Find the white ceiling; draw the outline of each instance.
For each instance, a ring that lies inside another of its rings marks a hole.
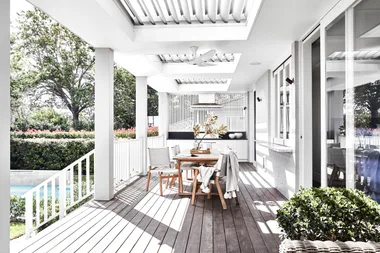
[[[180,92],[198,91],[202,92],[219,91],[225,89],[229,91],[248,91],[267,69],[273,69],[290,55],[290,46],[293,41],[298,40],[330,10],[340,0],[262,0],[253,0],[252,8],[246,21],[241,23],[233,22],[213,24],[181,23],[181,25],[174,24],[160,25],[134,25],[125,9],[119,0],[28,0],[34,5],[38,7],[86,41],[96,47],[109,47],[115,51],[115,61],[137,76],[148,76],[148,83],[159,91]],[[157,55],[166,54],[191,54],[190,46],[198,46],[201,54],[211,49],[215,49],[219,53],[233,53],[235,57],[234,62],[221,62],[214,66],[200,67],[191,65],[187,63],[167,63],[157,60]],[[182,88],[174,79],[229,79],[229,86],[207,85],[188,85]],[[262,64],[249,65],[253,62]]]

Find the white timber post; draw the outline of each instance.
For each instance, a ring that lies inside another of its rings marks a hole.
[[[10,227],[9,221],[10,199],[10,118],[11,118],[10,114],[11,110],[10,105],[10,0],[0,1],[0,162],[0,222],[0,239],[1,251],[6,253],[10,251],[9,241]]]
[[[113,105],[114,89],[114,53],[112,49],[106,48],[96,48],[95,51],[95,157],[94,162],[95,192],[94,196],[96,200],[111,200],[114,196],[114,133],[113,129],[114,121]]]
[[[168,93],[164,92],[160,92],[158,93],[159,103],[159,135],[164,137],[164,146],[167,146],[166,141],[168,136],[169,124],[169,98]]]
[[[142,157],[142,173],[144,176],[147,172],[147,128],[148,124],[147,107],[147,77],[136,77],[136,139],[141,139],[142,143],[141,157]]]

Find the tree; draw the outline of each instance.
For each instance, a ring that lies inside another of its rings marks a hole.
[[[22,12],[17,19],[14,46],[16,51],[23,55],[24,59],[27,59],[28,67],[28,80],[30,84],[38,92],[58,98],[58,102],[71,111],[74,129],[78,125],[80,113],[87,108],[92,107],[94,103],[94,65],[95,61],[94,48],[89,45],[67,29],[53,20],[48,15],[37,9],[30,11]]]
[[[136,115],[135,110],[135,105],[136,81],[134,76],[125,69],[115,65],[114,68],[114,128],[117,129],[135,127],[135,119]]]
[[[136,107],[136,80],[134,76],[129,72],[123,68],[115,64],[114,69],[114,129],[128,128],[135,127]],[[148,116],[158,116],[158,96],[157,91],[152,88],[148,85]]]
[[[380,80],[374,81],[376,82],[369,83],[355,87],[355,113],[357,114],[365,111],[366,109],[369,113],[368,116],[362,115],[368,118],[369,115],[370,118],[368,127],[372,128],[376,128],[379,123],[380,96]]]
[[[158,116],[158,92],[154,89],[149,86],[148,87],[148,116]]]

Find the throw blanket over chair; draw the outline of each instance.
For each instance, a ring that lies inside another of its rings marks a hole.
[[[172,179],[172,182],[178,177],[178,171],[176,168],[172,168],[172,165],[170,159],[170,155],[169,148],[148,148],[148,154],[149,162],[147,183],[146,188],[147,192],[149,189],[150,179],[152,173],[157,173],[159,178],[160,194],[162,197],[163,193],[162,184],[162,179],[166,179],[166,186],[168,186],[169,179]]]
[[[238,201],[236,191],[238,191],[239,167],[238,159],[235,152],[229,151],[230,152],[220,155],[217,164],[212,167],[202,166],[194,169],[195,171],[193,187],[192,198],[192,204],[194,206],[198,183],[200,183],[200,189],[208,195],[208,199],[210,199],[212,194],[211,192],[212,188],[212,185],[216,185],[217,191],[222,204],[223,209],[228,209],[224,198],[236,198],[236,203],[239,204]],[[220,185],[220,181],[221,177],[225,181],[226,187],[226,192],[224,196]]]

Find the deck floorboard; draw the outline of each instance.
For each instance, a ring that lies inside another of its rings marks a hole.
[[[279,231],[275,220],[276,212],[286,199],[275,188],[271,188],[250,163],[240,163],[239,205],[233,200],[227,200],[227,210],[223,210],[219,199],[215,196],[210,200],[203,196],[197,197],[195,206],[190,205],[190,197],[178,197],[176,185],[171,189],[165,189],[163,196],[159,196],[158,178],[152,178],[151,186],[149,192],[145,191],[146,178],[140,178],[130,185],[119,192],[112,201],[105,202],[91,201],[69,215],[23,243],[19,250],[12,250],[12,252],[32,253],[47,252],[84,252],[136,252],[160,252],[201,253],[253,252],[257,253],[272,252],[278,252],[280,240],[278,235]],[[191,190],[191,182],[185,182],[185,187],[187,191]]]

